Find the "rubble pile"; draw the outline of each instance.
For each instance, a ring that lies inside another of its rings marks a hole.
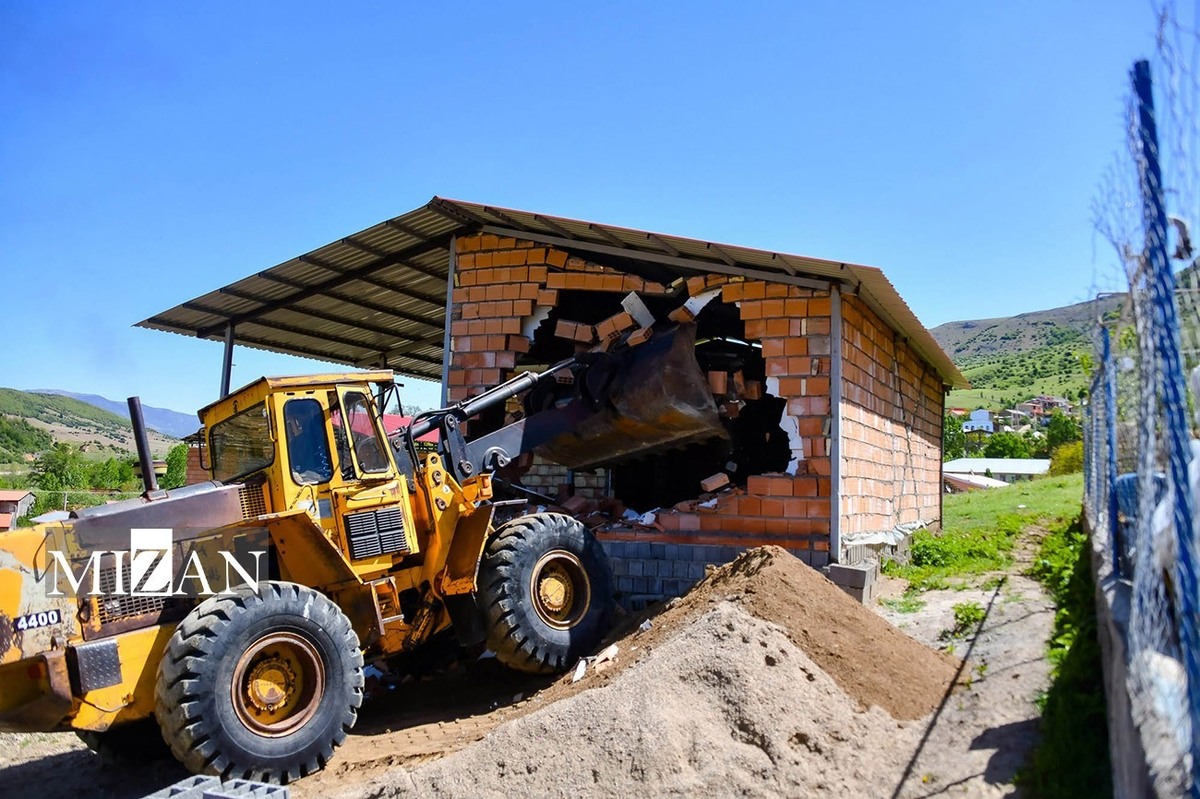
[[[482,740],[446,757],[408,769],[395,769],[342,795],[361,797],[421,797],[541,795],[887,795],[901,781],[907,762],[924,729],[920,719],[933,711],[951,686],[957,663],[904,636],[784,550],[772,547],[753,550],[709,575],[687,595],[629,630],[526,703],[531,711],[497,726]]]

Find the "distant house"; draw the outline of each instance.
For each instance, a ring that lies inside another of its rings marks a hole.
[[[29,513],[32,508],[35,499],[33,493],[27,490],[7,490],[0,490],[0,531],[6,531],[16,526],[17,520]]]
[[[1034,478],[1048,473],[1050,466],[1050,459],[982,458],[960,458],[943,463],[943,473],[946,478],[955,475],[990,476],[995,479],[1010,483]]]
[[[971,412],[969,419],[963,423],[962,427],[963,433],[972,432],[985,432],[989,434],[994,432],[994,424],[991,412],[985,409],[978,409]]]
[[[1026,414],[1034,421],[1043,425],[1048,423],[1049,417],[1057,410],[1069,415],[1074,412],[1074,405],[1064,398],[1042,395],[1023,403],[1018,404],[1015,409]]]

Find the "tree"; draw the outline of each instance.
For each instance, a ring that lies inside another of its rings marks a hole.
[[[56,442],[51,448],[43,453],[35,462],[31,470],[30,481],[39,488],[51,491],[61,491],[74,488],[86,487],[88,469],[87,464],[82,455],[76,448],[64,442]]]
[[[185,442],[172,447],[169,451],[166,459],[167,463],[167,470],[160,484],[160,488],[167,489],[177,488],[185,484],[187,474],[188,446]]]
[[[1064,444],[1082,440],[1082,430],[1080,422],[1076,419],[1065,414],[1056,408],[1052,413],[1046,428],[1046,439],[1049,450],[1053,451]]]
[[[1017,434],[1005,432],[1000,432],[992,435],[988,440],[982,455],[987,458],[1029,458],[1029,448],[1026,442]]]
[[[1056,476],[1083,472],[1083,444],[1080,440],[1062,445],[1053,450],[1051,454],[1051,463],[1049,473]]]
[[[943,447],[943,460],[952,460],[965,456],[966,437],[962,430],[963,420],[955,414],[946,414],[944,420]]]

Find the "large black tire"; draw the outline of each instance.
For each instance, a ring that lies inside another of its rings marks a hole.
[[[118,726],[103,732],[84,730],[76,730],[76,734],[84,744],[106,764],[127,766],[134,763],[144,763],[149,759],[169,758],[170,750],[165,746],[155,718],[150,717]]]
[[[545,513],[523,516],[502,526],[488,543],[480,568],[480,595],[488,623],[488,646],[505,666],[528,673],[558,673],[570,667],[578,658],[591,652],[611,626],[615,610],[611,570],[606,556],[597,540],[579,521],[561,514]]]
[[[347,618],[331,600],[312,589],[286,582],[261,583],[258,593],[246,586],[229,595],[211,597],[195,608],[178,626],[159,665],[156,694],[156,715],[164,738],[176,758],[192,772],[284,784],[322,769],[355,723],[364,688],[363,661],[358,639]]]

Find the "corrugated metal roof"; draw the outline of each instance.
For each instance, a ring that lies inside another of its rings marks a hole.
[[[676,275],[710,272],[744,275],[805,285],[814,280],[836,282],[865,301],[934,368],[945,384],[962,388],[969,384],[880,270],[876,268],[661,234],[435,197],[428,204],[187,302],[140,322],[139,326],[221,341],[228,325],[233,323],[237,344],[361,367],[387,366],[400,374],[435,379],[441,376],[449,252],[451,237],[481,230],[531,239],[601,256],[650,264]]]
[[[989,470],[994,474],[1014,474],[1034,476],[1047,473],[1051,463],[1050,459],[994,458],[960,458],[943,463],[944,474],[982,474]]]

